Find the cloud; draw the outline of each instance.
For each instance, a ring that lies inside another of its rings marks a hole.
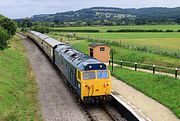
[[[1,14],[5,15],[11,18],[32,17],[31,16],[36,14],[53,13],[66,11],[82,9],[82,8],[86,8],[98,6],[114,7],[127,8],[131,8],[150,7],[175,7],[180,6],[180,1],[178,0],[133,0],[0,0],[0,14]]]

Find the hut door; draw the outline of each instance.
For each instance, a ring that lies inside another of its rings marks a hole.
[[[90,48],[90,56],[93,57],[93,50],[94,49]]]

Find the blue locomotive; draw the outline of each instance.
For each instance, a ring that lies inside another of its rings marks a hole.
[[[28,31],[27,34],[28,37],[34,40],[35,43],[42,49],[58,68],[62,73],[75,92],[76,92],[80,99],[84,102],[88,102],[98,100],[105,100],[109,99],[111,92],[111,77],[110,72],[104,63],[100,62],[100,61],[85,54],[76,50],[69,45],[67,45],[47,36],[38,32],[32,31]]]

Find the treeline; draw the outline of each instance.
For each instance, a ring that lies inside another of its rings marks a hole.
[[[97,33],[101,31],[99,30],[69,30],[63,29],[65,30],[61,29],[50,29],[50,31],[57,32],[83,32],[87,33],[85,32],[90,33]]]
[[[153,29],[149,30],[137,29],[121,29],[119,30],[108,30],[105,32],[180,32],[180,30],[177,30],[177,31],[166,29],[168,30],[163,30]]]
[[[50,31],[48,27],[42,26],[37,26],[39,25],[32,27],[32,30],[37,31],[43,33],[49,33]]]
[[[9,43],[10,38],[14,35],[15,35],[17,26],[16,27],[16,23],[12,20],[8,18],[1,15],[0,16],[0,50],[3,50],[7,48]]]
[[[21,21],[17,23],[18,27],[21,28],[22,33],[23,32],[27,32],[25,31],[30,30],[37,31],[43,33],[49,33],[50,31],[49,27],[45,25],[42,25],[45,23],[36,22],[32,22],[31,19],[27,18],[26,18]]]

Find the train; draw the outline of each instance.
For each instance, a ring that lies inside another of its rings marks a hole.
[[[79,51],[75,49],[68,44],[63,43],[59,41],[49,37],[39,32],[33,31],[28,31],[27,33],[27,37],[34,41],[45,53],[50,59],[52,62],[64,76],[68,83],[77,95],[80,100],[85,103],[88,103],[98,101],[106,101],[111,100],[111,76],[110,71],[106,65],[102,62]]]

